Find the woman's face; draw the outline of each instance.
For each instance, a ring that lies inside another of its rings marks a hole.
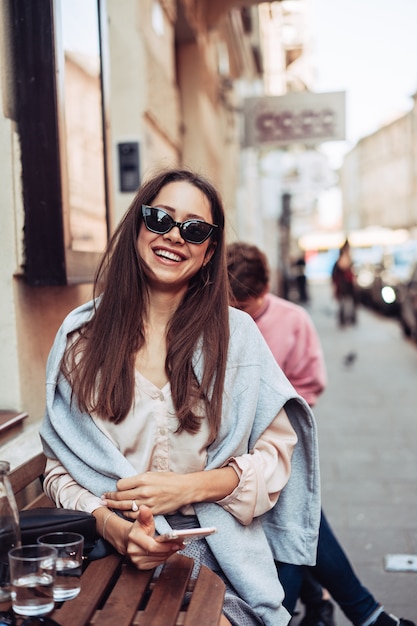
[[[150,287],[165,291],[184,293],[190,280],[210,259],[214,251],[215,246],[212,242],[211,237],[201,244],[194,244],[186,242],[182,237],[178,227],[174,227],[168,233],[162,234],[151,233],[142,222],[139,232],[137,243],[139,254],[148,267],[148,276]],[[210,204],[208,199],[203,192],[193,185],[184,181],[171,182],[163,187],[150,204],[154,207],[163,208],[176,222],[182,222],[189,219],[200,219],[213,224]]]

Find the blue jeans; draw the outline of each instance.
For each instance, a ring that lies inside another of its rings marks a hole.
[[[317,556],[317,561],[314,567],[299,566],[285,563],[277,563],[279,578],[285,592],[284,606],[293,615],[297,600],[301,596],[302,601],[307,605],[318,600],[318,590],[307,585],[303,586],[305,573],[312,574],[313,578],[323,587],[327,589],[334,600],[349,620],[355,625],[363,624],[379,606],[371,594],[361,583],[357,577],[347,557],[334,534],[322,510],[320,523]]]

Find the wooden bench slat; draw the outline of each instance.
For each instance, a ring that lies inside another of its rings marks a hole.
[[[117,554],[112,554],[102,559],[89,563],[82,577],[81,591],[78,596],[74,599],[65,603],[61,608],[55,609],[51,616],[54,619],[62,626],[85,626],[89,624],[92,616],[100,604],[107,590],[109,584],[111,580],[115,579],[120,568],[123,557]]]
[[[43,475],[46,463],[46,459],[43,453],[39,453],[28,461],[19,466],[11,471],[9,478],[14,493],[17,494]]]
[[[188,608],[185,614],[184,626],[194,626],[197,624],[203,624],[206,626],[217,626],[222,613],[225,589],[225,583],[212,571],[203,565],[200,570]]]
[[[169,558],[156,582],[149,601],[145,609],[141,615],[140,622],[141,626],[174,626],[182,605],[184,596],[191,576],[193,565],[193,560],[182,555],[176,554]]]
[[[37,496],[29,503],[22,508],[22,510],[32,509],[37,508],[48,508],[50,507],[55,508],[55,504],[53,502],[45,493],[42,493]]]
[[[15,425],[20,423],[28,417],[28,412],[20,412],[8,410],[0,410],[0,433],[10,428]]]
[[[154,570],[145,570],[139,571],[131,565],[125,564],[118,580],[103,609],[97,611],[90,623],[99,626],[114,626],[115,622],[115,616],[117,616],[117,626],[130,626],[137,612],[139,606],[147,591],[153,576]]]

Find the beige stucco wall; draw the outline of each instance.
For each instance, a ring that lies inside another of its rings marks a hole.
[[[407,206],[411,183],[409,163],[410,157],[410,133],[409,116],[405,116],[368,137],[361,140],[360,152],[361,156],[360,163],[361,213],[365,216],[365,225],[379,225],[395,228],[406,226],[408,221],[408,210]]]
[[[417,216],[415,204],[415,192],[417,184],[415,165],[415,147],[417,139],[413,123],[415,112],[411,111],[407,114],[365,138],[361,139],[345,160],[341,171],[345,226],[363,227],[376,225],[391,228],[411,228],[417,226]]]
[[[239,144],[237,112],[232,110],[228,111],[221,105],[219,89],[210,81],[208,50],[198,42],[191,42],[181,46],[178,53],[179,83],[181,87],[182,123],[183,140],[182,161],[184,165],[192,167],[210,178],[220,190],[226,209],[228,222],[234,222],[235,201],[238,176],[238,166]]]
[[[109,52],[108,83],[110,98],[110,108],[109,112],[110,132],[109,137],[111,145],[112,169],[113,173],[112,222],[113,227],[119,222],[134,195],[133,193],[120,193],[117,178],[118,167],[117,156],[117,143],[127,141],[136,141],[140,142],[141,158],[143,160],[143,130],[142,117],[146,102],[146,92],[144,88],[143,75],[145,64],[145,56],[143,44],[141,37],[141,26],[145,21],[146,15],[144,11],[150,3],[148,0],[141,2],[125,2],[121,3],[116,0],[108,0],[107,4],[108,22],[108,46]]]
[[[140,146],[141,175],[146,175],[158,165],[171,166],[178,164],[179,110],[178,96],[175,86],[174,25],[166,11],[163,15],[163,32],[157,32],[152,26],[151,18],[152,0],[142,0],[121,3],[117,0],[107,0],[108,18],[109,68],[109,84],[111,97],[110,116],[110,135],[112,147],[114,188],[113,197],[113,224],[117,224],[133,198],[134,193],[121,193],[118,187],[117,174],[118,170],[117,153],[117,144],[126,141],[138,141]]]

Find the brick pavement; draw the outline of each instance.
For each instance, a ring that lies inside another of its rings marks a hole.
[[[389,553],[417,553],[417,346],[403,338],[399,325],[394,319],[386,319],[360,306],[357,325],[341,329],[337,326],[336,307],[328,283],[311,284],[311,301],[307,307],[321,338],[328,371],[328,386],[314,409],[319,429],[323,509],[362,582],[389,611],[417,622],[417,572],[387,572],[384,568],[384,556]],[[337,608],[336,617],[338,626],[351,624]],[[350,364],[346,364],[346,355],[353,353],[357,356]]]

